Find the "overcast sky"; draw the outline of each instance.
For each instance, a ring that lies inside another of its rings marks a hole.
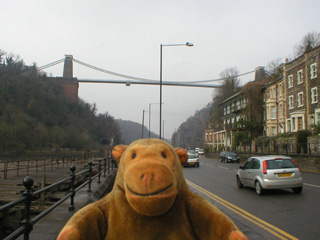
[[[240,73],[252,71],[258,66],[265,66],[271,61],[279,57],[283,59],[293,55],[293,48],[308,31],[320,32],[320,0],[268,0],[263,1],[255,0],[227,0],[221,1],[207,0],[56,0],[0,0],[1,18],[1,31],[0,50],[18,55],[29,65],[35,63],[40,66],[62,59],[65,54],[72,54],[74,58],[100,68],[131,76],[159,80],[160,72],[160,44],[175,44],[189,42],[193,43],[195,47],[163,47],[163,81],[196,81],[219,78],[221,72],[230,67],[237,67]],[[143,110],[149,111],[149,103],[159,103],[159,86],[126,85],[102,84],[88,84],[80,83],[79,96],[87,102],[96,103],[99,113],[107,112],[114,117],[141,123]],[[213,90],[208,88],[163,87],[163,114],[165,137],[171,139],[172,134],[186,119],[211,102]],[[74,63],[74,77],[83,78],[116,80],[121,78],[92,71]],[[151,131],[159,133],[159,104],[151,104]],[[62,76],[63,63],[46,71],[54,76]],[[254,73],[240,78],[243,83],[253,79]],[[145,114],[145,123],[148,127],[149,112]]]

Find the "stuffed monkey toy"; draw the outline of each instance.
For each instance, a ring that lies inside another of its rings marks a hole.
[[[240,240],[247,240],[246,237],[228,217],[208,201],[191,191],[188,187],[184,178],[182,165],[188,160],[188,154],[184,149],[178,148],[174,149],[170,144],[158,139],[142,139],[134,142],[128,146],[124,145],[115,146],[112,152],[112,156],[119,164],[113,190],[99,201],[92,203],[81,209],[68,221],[58,236],[58,240],[98,240],[109,239],[120,240],[135,239],[139,240],[166,239],[187,240],[191,239]]]

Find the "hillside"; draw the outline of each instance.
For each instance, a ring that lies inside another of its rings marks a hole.
[[[121,133],[122,143],[127,145],[136,140],[142,138],[142,125],[138,123],[126,120],[118,119],[117,118],[116,122],[119,126]],[[148,138],[149,136],[149,132],[147,128],[145,126],[144,129],[144,138]],[[159,138],[159,135],[158,135],[153,132],[151,132],[150,135],[151,138]]]
[[[113,117],[107,113],[101,114],[96,114],[97,110],[96,106],[87,103],[80,99],[77,103],[69,102],[62,93],[62,89],[59,83],[53,79],[49,79],[42,73],[37,71],[36,66],[26,66],[23,61],[11,56],[7,56],[0,50],[0,156],[22,156],[28,151],[39,151],[58,152],[62,149],[81,150],[85,148],[96,149],[103,148],[113,141],[115,145],[120,142],[121,136],[120,131]]]
[[[202,148],[203,148],[203,136],[209,117],[211,106],[210,102],[208,105],[195,113],[194,116],[189,117],[185,122],[181,124],[177,131],[172,135],[172,142],[173,146],[178,147],[182,147],[188,149],[193,149],[197,147]]]

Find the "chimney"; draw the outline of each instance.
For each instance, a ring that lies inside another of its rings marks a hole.
[[[255,81],[258,81],[264,79],[265,77],[266,76],[264,67],[260,66],[258,67],[256,67],[255,70]]]

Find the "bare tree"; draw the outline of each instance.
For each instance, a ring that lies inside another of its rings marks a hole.
[[[268,63],[266,67],[266,72],[267,70],[268,75],[275,78],[281,76],[283,71],[283,63],[281,58],[276,58]]]
[[[235,67],[231,67],[224,70],[224,71],[220,73],[220,78],[223,79],[223,84],[222,82],[221,88],[218,89],[217,94],[219,97],[224,98],[225,98],[233,94],[239,89],[240,81],[238,78],[239,72],[237,68]]]
[[[301,42],[297,44],[294,48],[294,54],[295,58],[300,56],[307,52],[311,51],[314,48],[320,45],[320,33],[318,32],[316,32],[312,31],[314,32],[309,32],[302,38]]]
[[[220,77],[223,81],[222,85],[221,83],[221,88],[216,89],[213,94],[213,102],[212,107],[210,111],[210,121],[213,125],[218,126],[221,124],[220,122],[222,114],[223,114],[222,110],[219,105],[223,102],[223,100],[235,93],[239,90],[240,85],[240,81],[238,77],[239,73],[238,69],[235,67],[231,67],[224,70],[224,71],[220,73]]]

